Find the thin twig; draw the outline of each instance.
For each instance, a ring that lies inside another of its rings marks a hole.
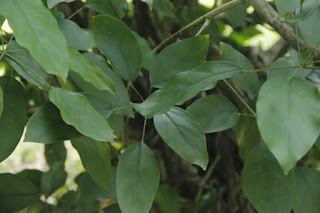
[[[80,8],[72,14],[66,19],[70,20],[72,18],[86,7],[84,6],[83,6]]]

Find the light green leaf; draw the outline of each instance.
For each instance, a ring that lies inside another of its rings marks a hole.
[[[110,149],[108,144],[103,142],[99,142],[87,137],[80,137],[82,138],[73,139],[72,144],[78,152],[80,156],[83,165],[87,172],[98,185],[107,189],[110,189],[111,177],[112,172],[111,163],[111,156]]]
[[[32,56],[28,50],[24,48],[17,44],[18,43],[14,40],[9,43],[9,44],[6,50],[6,59],[16,72],[28,81],[34,84],[47,90],[51,87],[49,87],[51,76],[51,75],[46,72]]]
[[[64,169],[64,163],[62,162],[57,162],[53,164],[52,163],[50,170],[47,172],[42,174],[41,181],[41,191],[45,196],[49,196],[59,188],[63,186],[66,180],[67,176],[67,174],[65,170]]]
[[[15,175],[7,173],[2,173],[4,174],[0,174],[0,211],[3,212],[15,212],[22,209],[26,207],[34,200],[38,197],[39,193],[35,186],[29,181],[26,179],[22,177]]]
[[[243,191],[249,200],[258,211],[260,213],[289,213],[293,205],[294,193],[294,175],[292,171],[288,175],[284,175],[277,161],[265,145],[261,144],[253,149],[248,155],[245,162],[242,174],[242,185]]]
[[[295,11],[295,9],[300,7],[300,0],[290,0],[290,4],[289,5],[287,0],[275,0],[275,2],[278,12],[281,17],[285,17],[286,12],[291,12]]]
[[[62,2],[64,2],[69,3],[75,1],[73,0],[47,0],[48,8],[51,9],[57,5],[58,4]]]
[[[76,50],[71,48],[69,48],[70,64],[70,69],[71,69],[76,72],[86,81],[90,83],[100,90],[107,90],[113,93],[114,93],[115,89],[115,86],[113,82],[100,68],[100,67],[95,64],[91,61],[86,58],[80,53]]]
[[[0,162],[7,158],[14,150],[19,142],[23,132],[26,121],[26,98],[24,89],[18,81],[13,78],[7,77],[0,77],[0,85],[3,91],[3,111],[0,120],[0,136],[1,140],[0,147]]]
[[[316,213],[320,212],[319,199],[320,201],[320,172],[316,170],[311,168],[301,167],[297,167],[295,170],[295,198],[293,206],[293,209],[295,213]]]
[[[113,141],[113,132],[108,123],[103,116],[98,113],[90,104],[88,100],[83,95],[71,92],[67,90],[60,88],[51,88],[49,91],[49,97],[50,101],[58,107],[60,111],[63,120],[68,124],[73,126],[81,133],[96,140],[101,141]]]
[[[150,81],[153,86],[158,88],[163,86],[168,79],[174,75],[181,72],[188,71],[198,66],[204,62],[207,55],[209,44],[209,35],[203,36],[198,36],[187,39],[182,40],[170,45],[160,52],[155,58],[151,67],[150,74]]]
[[[126,0],[88,0],[85,2],[85,6],[98,12],[103,14],[107,14],[121,19],[122,18],[124,17],[128,10],[128,5]]]
[[[60,30],[56,20],[47,8],[45,8],[41,0],[0,0],[0,6],[1,4],[0,13],[2,14],[7,18],[11,28],[13,29],[18,44],[29,50],[31,54],[44,69],[48,73],[60,76],[64,81],[67,77],[69,68],[68,59],[68,52],[65,38],[63,34]]]
[[[183,109],[174,106],[171,110],[163,114],[157,115],[154,118],[154,124],[157,131],[166,144],[170,147],[180,156],[187,161],[191,163],[195,164],[199,166],[204,170],[206,170],[208,163],[209,159],[207,150],[205,134],[195,119]]]
[[[45,156],[47,164],[51,167],[55,163],[59,163],[57,162],[63,163],[65,162],[67,155],[67,151],[66,149],[63,141],[59,142],[58,142],[51,144],[46,144],[45,147]]]
[[[40,107],[40,109],[32,115],[27,124],[26,128],[26,132],[24,140],[26,142],[35,142],[47,144],[54,143],[60,140],[69,140],[69,139],[81,136],[79,132],[74,129],[74,127],[67,124],[63,121],[60,115],[59,109],[52,104],[53,103],[48,102],[48,103]]]
[[[156,159],[152,151],[146,144],[142,142],[138,142],[129,146],[121,156],[119,160],[117,172],[117,195],[119,206],[123,213],[148,213],[150,210],[158,188],[160,179],[160,173],[158,164]]]
[[[295,16],[296,20],[301,21],[302,21],[308,18],[317,10],[318,6],[318,0],[301,0],[300,7],[295,10]]]
[[[78,26],[75,22],[62,18],[58,18],[57,20],[60,28],[63,33],[65,36],[67,43],[68,47],[70,47],[79,50],[86,50],[95,47],[96,45],[92,35],[87,31]]]
[[[240,72],[240,68],[234,65],[227,62],[219,61],[213,61],[211,62],[207,62],[201,65],[190,71],[179,73],[170,78],[164,87],[150,95],[145,101],[139,104],[132,104],[136,111],[137,111],[142,115],[147,118],[151,118],[157,114],[161,114],[166,112],[176,104],[181,104],[193,97],[200,91],[207,90],[213,88],[217,82],[222,79],[228,78]]]
[[[320,19],[320,9],[318,6],[316,10],[308,19],[307,19],[303,21],[299,22],[298,26],[299,34],[302,38],[314,47],[320,42],[319,36],[320,34],[320,28],[314,27],[315,26],[316,26]],[[320,48],[318,44],[317,50],[318,49]]]
[[[222,59],[229,62],[241,67],[242,70],[254,70],[254,68],[250,61],[241,53],[228,44],[221,42],[222,54]],[[258,90],[259,86],[259,80],[257,74],[258,73],[244,73],[242,72],[237,74],[232,77],[232,81],[242,89],[250,94],[254,95],[255,96]]]
[[[107,15],[99,15],[94,17],[94,36],[98,47],[101,51],[110,61],[113,68],[115,72],[123,78],[128,81],[133,81],[137,77],[141,67],[141,51],[138,43],[131,31],[124,23],[117,19]]]
[[[228,99],[221,95],[217,95],[213,94],[215,95],[210,95],[197,100],[187,108],[187,112],[189,112],[193,117],[198,122],[205,133],[210,133],[222,131],[231,128],[236,124],[239,119],[239,113],[237,108]]]
[[[112,105],[110,102],[110,101],[103,97],[98,95],[99,94],[91,93],[80,93],[85,96],[90,103],[95,109],[98,112],[106,119],[108,119],[111,115],[113,111],[112,106]]]
[[[320,133],[320,115],[318,112],[320,109],[320,96],[317,87],[308,81],[298,78],[276,77],[278,78],[273,78],[264,83],[260,91],[257,103],[257,122],[262,138],[270,150],[275,156],[286,175],[294,167],[295,163],[303,157],[312,147]]]
[[[177,194],[169,185],[163,184],[159,186],[155,199],[155,202],[159,207],[162,213],[179,213],[181,212],[181,208],[179,198]]]

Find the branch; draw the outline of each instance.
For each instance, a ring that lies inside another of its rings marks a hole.
[[[302,52],[311,51],[313,51],[314,48],[306,42],[296,36],[293,30],[290,26],[285,23],[281,22],[278,17],[279,17],[279,14],[264,0],[247,0],[264,19],[289,43],[289,45],[296,49],[298,49],[297,40],[299,41],[299,45]],[[313,54],[314,58],[319,59],[320,59],[320,51],[316,50]]]
[[[160,50],[168,43],[172,40],[180,35],[186,31],[191,29],[197,25],[201,24],[203,22],[207,19],[211,19],[219,14],[236,6],[243,2],[243,0],[233,0],[220,6],[214,9],[195,20],[179,30],[164,40],[157,46],[154,49],[155,53],[156,52]]]

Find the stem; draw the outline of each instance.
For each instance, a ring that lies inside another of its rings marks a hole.
[[[200,29],[196,34],[196,36],[200,35],[203,31],[204,30],[208,27],[211,21],[210,19],[206,19],[204,23]]]
[[[249,114],[241,113],[237,113],[241,116],[245,116],[252,117],[256,117],[254,116]]]
[[[7,49],[5,49],[2,53],[0,57],[0,61],[4,55],[5,54]],[[9,41],[8,42],[9,45],[9,42],[13,39],[14,35],[13,33],[12,36],[11,36]]]
[[[265,68],[253,70],[242,70],[242,72],[247,73],[257,72],[271,70],[283,69],[290,68],[298,68],[302,65],[295,65],[291,66],[285,66],[275,67]]]
[[[72,14],[66,19],[70,20],[72,18],[86,7],[84,6],[83,6],[80,8]]]
[[[220,6],[214,9],[195,20],[190,23],[164,40],[157,46],[153,49],[155,51],[153,52],[157,52],[161,49],[168,43],[172,40],[180,35],[186,31],[205,21],[207,19],[211,19],[217,15],[238,5],[244,1],[242,0],[233,0]]]
[[[121,107],[119,108],[113,109],[114,112],[117,111],[129,108],[132,108],[132,106],[123,106],[125,107]]]
[[[144,98],[142,96],[134,86],[131,82],[129,82],[129,86],[131,86],[131,87],[136,93],[143,102],[144,100]]]
[[[232,86],[228,81],[224,79],[223,82],[224,80],[224,82],[234,93],[241,101],[252,114],[255,118],[256,116],[256,114],[253,110],[246,102],[241,96]]]
[[[0,26],[1,40],[2,47],[2,51],[4,51],[4,42],[3,35],[2,26]]]
[[[144,121],[143,130],[142,134],[142,138],[141,141],[144,142],[145,134],[146,126],[147,118],[145,118]]]
[[[299,37],[298,32],[298,23],[296,20],[295,25],[295,32],[296,36],[298,39],[296,40],[297,42],[297,46],[299,55],[299,59],[301,65],[302,63],[301,52],[300,45],[299,39],[298,41]]]

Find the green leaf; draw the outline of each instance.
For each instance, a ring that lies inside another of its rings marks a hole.
[[[146,144],[142,142],[138,142],[129,146],[121,156],[119,160],[117,172],[117,197],[120,208],[123,213],[148,213],[151,208],[154,199],[159,185],[160,177],[160,173],[158,164],[156,159],[152,151]]]
[[[16,174],[16,175],[26,179],[30,181],[37,189],[39,192],[41,189],[40,185],[41,181],[41,177],[43,173],[42,171],[36,170],[31,170],[25,169],[27,170],[24,170]]]
[[[298,21],[302,21],[308,18],[317,10],[318,6],[318,0],[301,0],[300,7],[295,10],[295,14],[296,18]]]
[[[241,67],[242,70],[254,70],[254,68],[250,61],[241,53],[228,44],[221,42],[222,54],[222,59],[229,62]],[[257,74],[258,73],[244,73],[242,72],[237,74],[232,77],[232,81],[242,89],[250,94],[254,95],[255,96],[258,90],[259,86],[259,80]]]
[[[261,213],[270,213],[268,212],[279,213],[290,212],[293,203],[294,195],[294,175],[292,171],[288,175],[284,175],[277,161],[272,154],[265,145],[261,144],[253,149],[248,155],[245,162],[242,174],[242,185],[243,191],[249,200],[257,210]]]
[[[111,16],[105,15],[99,15],[94,17],[94,35],[97,45],[100,50],[110,61],[113,68],[115,72],[123,78],[128,81],[132,81],[136,79],[140,70],[142,61],[141,52],[139,45],[136,39],[129,28],[125,24],[119,20]]]
[[[188,71],[198,66],[204,62],[207,55],[209,44],[209,38],[206,34],[205,36],[198,36],[187,39],[182,40],[170,45],[160,52],[155,58],[151,67],[150,74],[150,81],[153,87],[162,87],[169,78],[176,74],[181,72]]]
[[[152,9],[153,5],[153,0],[141,0],[144,2],[148,4],[150,9]]]
[[[155,199],[155,202],[159,207],[162,213],[179,213],[181,212],[181,208],[179,198],[176,192],[168,185],[167,185],[164,184],[159,186]]]
[[[275,0],[275,2],[278,12],[281,17],[285,17],[285,13],[287,12],[291,12],[295,11],[295,9],[300,7],[300,0],[291,0],[289,5],[287,0]]]
[[[160,13],[166,16],[173,18],[175,18],[175,8],[173,3],[169,0],[153,0],[153,8],[157,10]]]
[[[132,104],[136,111],[137,111],[142,115],[147,118],[151,118],[157,114],[161,114],[166,112],[176,104],[181,104],[193,97],[200,91],[207,90],[213,88],[219,80],[231,77],[235,74],[240,72],[240,68],[234,65],[227,62],[219,61],[213,61],[211,62],[207,62],[201,65],[190,71],[179,73],[170,78],[164,87],[150,95],[145,101],[139,104]]]
[[[247,15],[246,10],[249,5],[249,4],[244,2],[244,3],[241,4],[236,6],[236,7],[231,8],[231,9],[226,11],[226,15],[228,20],[233,28],[238,27],[244,24],[245,20]],[[230,0],[224,0],[221,2],[226,3],[232,1]]]
[[[66,171],[64,169],[64,164],[61,162],[57,162],[53,164],[52,163],[50,170],[42,175],[41,180],[41,190],[44,195],[47,196],[51,195],[54,192],[59,188],[64,185],[65,181],[66,181],[67,175]]]
[[[3,100],[4,102],[3,98],[4,100],[4,96],[3,91],[1,87],[0,85],[0,119],[3,112],[4,104]]]
[[[35,186],[29,181],[26,179],[17,175],[15,175],[7,173],[2,173],[4,174],[0,174],[0,211],[3,212],[15,212],[22,209],[26,207],[34,200],[38,197],[39,193]]]
[[[215,95],[210,95],[197,100],[187,108],[187,112],[189,112],[201,126],[205,133],[210,133],[222,131],[231,128],[236,124],[239,119],[239,113],[237,108],[228,99],[221,95],[217,95],[213,94]]]
[[[0,15],[0,23],[1,27],[4,22],[6,18],[4,16]]]
[[[320,138],[319,136],[315,144],[318,148],[320,151]]]
[[[112,105],[109,100],[108,100],[104,97],[97,95],[99,94],[91,93],[82,93],[80,94],[84,95],[97,112],[98,112],[106,119],[108,119],[111,115],[113,111],[112,106]]]
[[[117,137],[121,137],[123,130],[124,125],[124,121],[123,116],[115,113],[113,113],[108,119],[109,124],[114,131],[114,135],[119,136]]]
[[[221,198],[220,199],[219,195],[214,188],[211,188],[207,193],[200,197],[202,198],[198,199],[200,200],[196,202],[193,213],[202,213],[210,211],[211,209],[215,207]]]
[[[71,69],[76,72],[86,81],[90,83],[100,90],[107,90],[111,92],[113,94],[115,90],[115,86],[113,82],[100,68],[100,67],[95,64],[91,61],[85,57],[75,49],[69,48],[70,69]]]
[[[262,137],[267,146],[277,159],[281,167],[286,175],[294,167],[295,163],[303,157],[312,147],[320,133],[320,115],[317,110],[320,110],[320,96],[317,87],[310,82],[299,78],[295,78],[277,77],[278,78],[273,78],[264,83],[260,91],[257,103],[257,122]]]
[[[49,97],[50,101],[58,107],[60,111],[62,119],[68,124],[74,126],[76,130],[85,135],[99,141],[113,141],[113,132],[110,127],[108,123],[103,116],[98,113],[90,104],[88,100],[83,95],[71,92],[67,90],[60,88],[51,88],[49,91]]]
[[[124,17],[128,9],[128,5],[126,0],[88,0],[85,2],[85,6],[98,12],[103,14],[107,14],[121,19],[122,18]]]
[[[54,143],[60,140],[69,140],[69,139],[81,136],[81,135],[74,127],[67,124],[63,121],[60,115],[58,108],[53,105],[53,104],[49,102],[42,106],[41,106],[39,110],[32,115],[28,122],[26,126],[26,132],[24,140],[26,142],[35,142],[47,144]]]
[[[318,6],[316,10],[308,19],[307,19],[303,21],[300,21],[298,25],[299,36],[300,36],[306,41],[314,47],[319,43],[320,28],[314,27],[315,26],[316,26],[320,19],[320,9]],[[317,48],[318,50],[319,48],[319,44]]]
[[[58,4],[62,2],[64,2],[69,3],[75,1],[73,0],[47,0],[48,8],[51,9],[57,5]]]
[[[3,110],[2,115],[0,119],[0,136],[1,140],[0,147],[0,162],[7,158],[14,150],[19,142],[24,130],[24,128],[26,121],[26,100],[24,88],[22,86],[18,81],[13,78],[7,77],[0,77],[0,85],[3,91]]]
[[[184,110],[178,107],[174,107],[167,112],[163,114],[157,115],[154,118],[154,124],[157,131],[166,144],[170,147],[179,155],[184,159],[189,162],[195,164],[199,166],[204,170],[206,170],[208,163],[209,159],[207,150],[205,134],[204,133],[200,126],[194,118]]]
[[[96,45],[92,35],[87,31],[78,26],[75,22],[66,19],[60,18],[57,19],[60,28],[64,35],[66,39],[68,47],[70,47],[79,50],[86,50],[95,47]]]
[[[114,204],[109,206],[108,207],[103,209],[103,212],[106,213],[122,213],[118,204]]]
[[[9,0],[11,1],[4,0],[0,0],[0,6],[1,4],[0,13],[2,14],[7,18],[11,28],[13,29],[15,37],[19,45],[24,47],[29,50],[31,54],[44,69],[48,73],[60,76],[64,81],[67,77],[69,68],[68,61],[68,52],[65,38],[63,34],[60,30],[56,20],[47,8],[45,8],[41,0]]]
[[[82,138],[73,139],[72,144],[78,152],[80,156],[83,165],[87,172],[98,185],[107,189],[110,189],[111,177],[112,172],[111,163],[111,156],[110,149],[108,144],[103,142],[99,142],[87,137],[80,137]]]
[[[295,213],[306,213],[304,212],[312,213],[316,213],[320,212],[319,199],[320,201],[320,172],[316,170],[311,168],[301,167],[297,167],[295,170],[295,199],[293,205],[293,209]]]
[[[51,144],[49,144],[45,145],[45,156],[47,163],[50,167],[54,165],[52,164],[59,163],[64,163],[66,159],[67,155],[67,151],[66,149],[63,141],[59,142],[58,142]]]
[[[46,72],[32,56],[28,50],[24,48],[17,44],[17,42],[13,40],[8,45],[6,53],[6,59],[16,72],[28,81],[34,84],[47,90],[51,87],[49,87],[51,76],[51,75]]]

